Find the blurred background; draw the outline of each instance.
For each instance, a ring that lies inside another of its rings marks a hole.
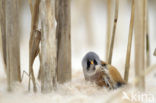
[[[107,4],[109,0],[71,0],[71,28],[72,60],[72,68],[73,72],[78,70],[82,70],[81,63],[81,61],[84,55],[89,51],[93,51],[97,53],[100,57],[102,60],[106,61],[106,49],[106,42],[107,36],[106,38],[107,30]],[[131,0],[118,0],[120,1],[119,6],[119,12],[115,40],[113,56],[112,61],[112,65],[116,66],[119,70],[123,77],[125,63],[127,46],[128,40],[129,26],[130,20]],[[28,2],[27,0],[20,0],[21,5],[20,14],[21,22],[20,26],[21,41],[20,48],[21,46],[21,68],[22,70],[26,70],[28,73],[28,64],[29,58],[28,54],[29,48],[29,39],[30,33],[31,19],[31,15],[29,7]],[[150,54],[151,64],[152,64],[156,63],[156,57],[153,56],[154,49],[156,48],[156,15],[156,0],[148,0],[148,16],[149,24]],[[130,75],[133,75],[134,65],[134,39],[133,37],[132,49],[131,60]],[[111,26],[111,32],[113,27],[114,9],[114,1],[116,0],[112,0],[111,15],[111,21],[112,19]],[[34,66],[36,77],[38,72],[39,66],[39,58],[37,57]],[[0,75],[5,75],[4,70],[5,69],[0,69]],[[3,64],[4,63],[0,62],[0,67],[3,68]],[[2,57],[1,56],[0,61],[2,61]]]

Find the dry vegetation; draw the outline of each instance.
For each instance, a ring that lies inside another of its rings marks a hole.
[[[20,51],[19,38],[20,36],[19,31],[18,27],[19,29],[19,20],[18,16],[19,4],[17,0],[11,0],[13,1],[7,0],[5,0],[6,4],[8,4],[5,9],[6,11],[6,17],[5,15],[6,19],[6,64],[7,74],[8,88],[9,92],[12,88],[12,83],[16,81],[21,81],[20,68]],[[15,19],[12,19],[13,18]]]
[[[132,40],[133,32],[134,20],[135,8],[135,4],[134,0],[132,0],[131,9],[131,17],[129,29],[128,43],[127,48],[126,60],[125,67],[124,79],[127,83],[128,82],[129,72],[130,64],[131,50]]]
[[[109,49],[110,47],[109,52],[108,63],[111,64],[112,62],[112,58],[114,45],[115,36],[116,32],[116,28],[118,19],[118,14],[119,4],[119,0],[116,0],[115,3],[115,12],[114,16],[115,14],[114,21],[113,29],[112,33],[112,37],[110,45]]]
[[[62,87],[60,86],[64,86],[67,88],[66,92],[70,91],[71,92],[74,87],[78,92],[83,92],[82,88],[89,91],[86,86],[91,86],[90,88],[94,90],[92,87],[96,88],[94,92],[100,90],[97,87],[82,80],[78,81],[80,80],[70,82],[72,79],[72,64],[71,60],[72,56],[71,49],[71,0],[28,0],[31,16],[30,38],[29,41],[29,70],[28,77],[29,75],[28,87],[28,91],[31,92],[31,81],[33,85],[33,91],[36,92],[38,91],[37,83],[39,82],[41,86],[40,89],[42,93],[48,93],[54,91],[55,94],[57,89]],[[134,49],[135,51],[134,60],[135,69],[134,67],[135,75],[135,79],[131,82],[125,87],[118,90],[114,92],[111,92],[111,96],[104,102],[110,102],[117,99],[123,91],[127,91],[132,87],[133,83],[137,89],[144,92],[146,84],[145,77],[155,69],[156,65],[151,65],[150,48],[149,26],[149,20],[148,11],[147,0],[131,0],[131,14],[129,28],[129,33],[124,35],[128,35],[127,48],[125,63],[125,67],[124,78],[127,83],[130,77],[129,73],[131,64],[131,56],[133,36],[134,34]],[[19,25],[20,21],[19,10],[19,5],[18,0],[0,0],[0,32],[2,40],[2,49],[1,54],[3,54],[4,69],[6,72],[6,80],[7,86],[9,91],[16,89],[13,84],[17,82],[21,83],[21,79],[20,56],[20,35]],[[119,6],[121,0],[115,0],[114,2],[111,0],[107,0],[107,19],[106,52],[106,57],[109,64],[112,64],[112,60],[114,44],[116,35],[117,27],[118,26]],[[90,3],[85,11],[85,16],[88,32],[88,43],[91,44],[93,39],[93,30],[90,15],[91,7],[91,3],[89,0],[85,0],[85,4]],[[34,71],[33,65],[35,60],[39,55],[40,67],[37,81]],[[114,17],[112,17],[112,12],[113,3],[115,4]],[[82,82],[83,87],[75,83]],[[101,91],[108,93],[109,92],[101,88]],[[75,85],[73,87],[66,87],[70,85]],[[111,28],[112,24],[112,18],[113,20],[113,28]],[[152,54],[156,56],[156,48],[154,54]],[[101,92],[96,93],[100,95]],[[63,85],[57,85],[61,83]]]
[[[70,1],[65,1],[45,0],[40,2],[40,0],[33,0],[35,1],[28,0],[29,5],[31,14],[31,28],[29,44],[29,76],[28,89],[30,92],[30,87],[31,81],[32,79],[33,87],[33,91],[35,92],[37,91],[36,80],[34,75],[34,71],[33,66],[35,58],[40,54],[40,72],[41,88],[42,92],[49,92],[55,88],[56,84],[56,82],[63,83],[71,80],[71,54],[70,21]],[[20,36],[19,27],[19,4],[18,0],[14,0],[10,1],[1,0],[0,3],[1,7],[0,16],[2,35],[3,55],[4,63],[6,68],[8,85],[8,90],[12,90],[12,82],[19,81],[21,81],[20,64],[20,50],[19,46],[20,44],[19,40]],[[56,16],[57,27],[56,31],[55,22],[55,16]],[[41,30],[39,30],[38,25],[39,27],[39,22],[41,25]],[[23,74],[24,73],[28,74],[24,70]],[[40,46],[41,43],[41,48]],[[56,11],[56,15],[55,14]]]

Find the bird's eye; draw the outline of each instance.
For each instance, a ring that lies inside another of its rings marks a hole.
[[[94,59],[94,64],[97,65],[97,61],[95,60]]]
[[[89,60],[88,62],[87,60],[87,70],[89,70],[90,64]]]

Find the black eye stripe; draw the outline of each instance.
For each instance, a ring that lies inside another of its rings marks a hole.
[[[96,59],[95,61],[94,59],[94,64],[97,65]]]
[[[90,61],[87,61],[87,70],[89,70],[90,65]]]

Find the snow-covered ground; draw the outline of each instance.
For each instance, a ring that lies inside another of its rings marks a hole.
[[[134,102],[141,103],[155,103],[156,89],[156,85],[154,84],[156,81],[156,80],[152,79],[148,79],[151,81],[147,81],[147,86],[145,94],[138,91],[132,86],[120,88],[116,90],[107,90],[109,89],[99,87],[92,83],[88,82],[85,81],[82,74],[84,74],[82,72],[78,71],[73,73],[73,77],[72,81],[67,83],[63,85],[58,85],[57,90],[56,90],[51,93],[47,94],[43,94],[39,91],[36,93],[30,92],[30,94],[27,90],[27,88],[28,78],[25,78],[23,82],[21,84],[17,83],[14,88],[14,91],[10,93],[9,94],[6,90],[6,80],[5,78],[0,76],[0,103],[48,103],[52,102],[57,103],[109,103],[107,102],[116,103],[136,103]],[[154,77],[149,77],[152,78]],[[152,82],[153,84],[150,83]]]
[[[106,60],[105,55],[106,47],[105,49],[106,43],[106,22],[107,24],[106,17],[106,2],[100,0],[97,3],[96,0],[92,0],[92,6],[91,19],[93,26],[93,31],[94,37],[92,45],[88,45],[86,41],[87,41],[86,30],[83,12],[84,12],[85,6],[83,3],[84,0],[73,0],[72,3],[71,13],[72,19],[71,29],[72,43],[72,81],[63,85],[58,85],[58,89],[48,94],[40,94],[40,90],[36,93],[31,92],[27,92],[28,77],[26,75],[21,84],[17,83],[13,92],[8,93],[6,89],[7,88],[6,83],[6,74],[5,76],[2,60],[0,57],[0,103],[49,103],[47,102],[62,103],[108,103],[108,101],[113,100],[114,103],[123,103],[127,102],[129,103],[137,101],[143,102],[138,98],[144,98],[143,103],[156,103],[156,70],[152,71],[146,78],[146,89],[145,93],[143,93],[136,91],[132,84],[134,77],[134,40],[133,42],[131,59],[130,76],[130,87],[125,89],[123,88],[111,91],[105,88],[98,87],[94,84],[85,81],[83,75],[81,64],[81,61],[86,52],[90,51],[94,51],[99,55],[102,60]],[[128,38],[130,13],[130,6],[125,0],[121,0],[120,5],[119,14],[119,18],[117,26],[117,32],[115,40],[114,51],[113,56],[113,60],[112,64],[117,67],[123,78],[126,52],[127,42]],[[22,29],[21,46],[21,71],[26,70],[28,73],[28,48],[30,28],[30,21],[31,17],[29,9],[27,3],[24,7],[22,18],[23,23],[21,25]],[[149,22],[150,40],[151,46],[150,44],[151,52],[151,65],[156,64],[156,58],[152,55],[154,50],[156,47],[155,22],[156,15],[155,13],[156,9],[154,4],[150,3],[149,10]],[[39,65],[39,61],[37,57],[34,66],[35,72],[35,76],[37,76]],[[129,102],[122,97],[126,95],[125,94],[129,97]],[[155,102],[151,102],[154,95]],[[40,84],[38,81],[38,89],[40,88]],[[145,94],[147,97],[147,102],[145,99]],[[133,96],[136,96],[135,101]],[[80,3],[77,6],[76,3]],[[114,100],[111,98],[115,98]]]

